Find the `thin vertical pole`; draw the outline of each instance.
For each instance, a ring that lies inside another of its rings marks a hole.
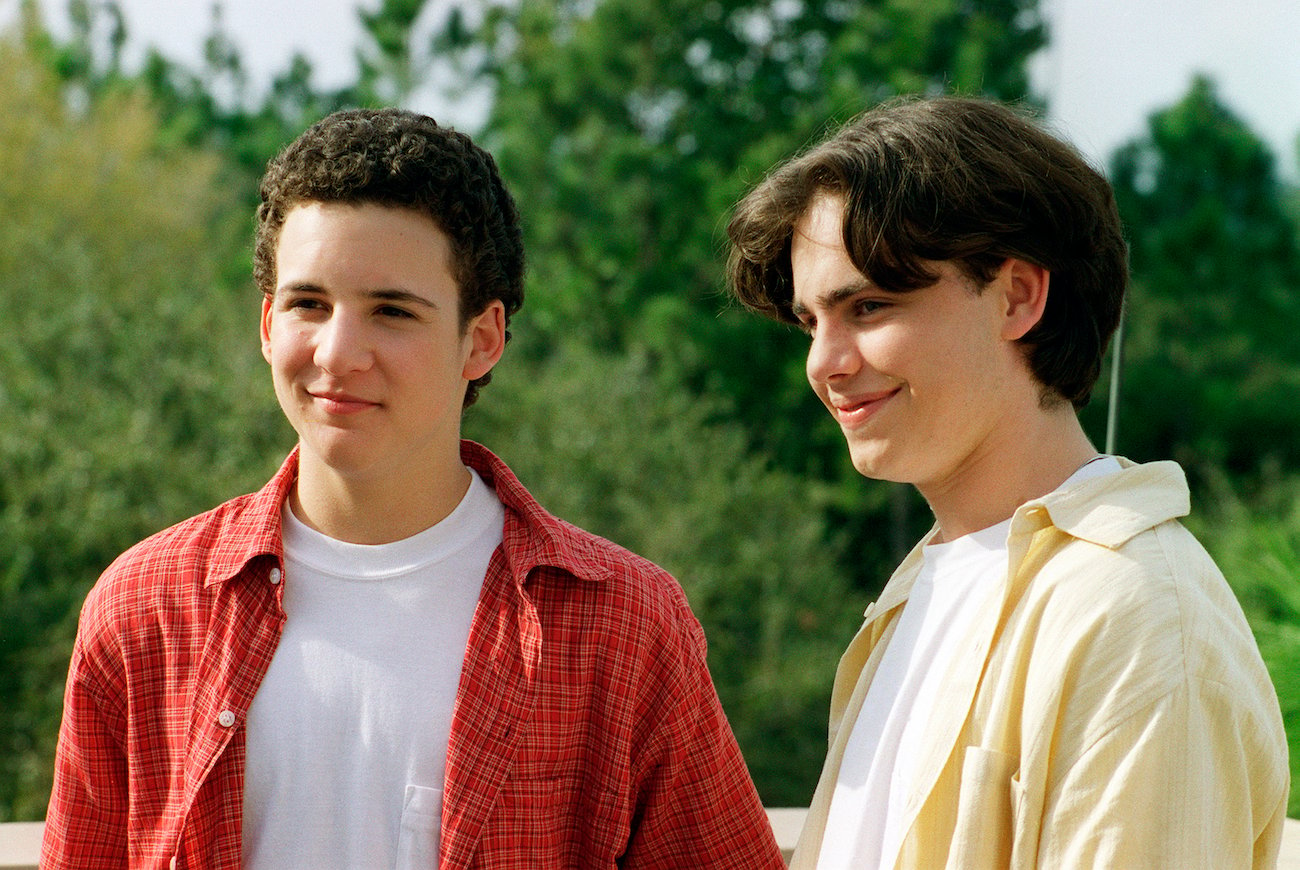
[[[1113,455],[1115,451],[1117,433],[1118,411],[1120,387],[1120,375],[1123,355],[1122,350],[1125,319],[1127,304],[1121,308],[1119,322],[1113,339],[1112,352],[1112,360],[1107,417],[1107,425],[1105,445],[1105,453]]]

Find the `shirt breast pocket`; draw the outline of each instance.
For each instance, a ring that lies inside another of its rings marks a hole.
[[[438,866],[441,813],[443,794],[441,789],[419,786],[408,784],[405,791],[395,866],[396,870],[427,870]]]
[[[968,747],[964,756],[954,835],[947,865],[951,868],[1004,868],[1009,866],[1014,832],[1016,800],[1013,778],[1016,768],[1016,760],[1013,756],[977,747]]]

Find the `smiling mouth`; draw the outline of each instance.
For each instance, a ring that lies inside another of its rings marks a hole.
[[[851,402],[839,403],[833,403],[832,413],[837,421],[843,428],[850,429],[862,425],[871,417],[891,398],[899,391],[902,387],[874,394]]]
[[[311,397],[318,406],[328,414],[344,416],[359,413],[372,408],[378,407],[378,403],[343,394],[310,393]]]

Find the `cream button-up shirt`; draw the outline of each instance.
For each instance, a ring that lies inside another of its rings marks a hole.
[[[1287,746],[1277,697],[1240,607],[1219,570],[1196,540],[1176,521],[1190,509],[1183,471],[1172,461],[1137,465],[1122,459],[1123,470],[1030,501],[1015,512],[1008,537],[1009,569],[1003,588],[985,604],[944,682],[943,715],[929,723],[915,788],[905,804],[904,841],[895,868],[1272,868],[1276,864],[1289,788]],[[897,569],[839,663],[831,704],[830,749],[791,868],[813,869],[826,829],[827,814],[848,734],[922,562],[920,544]]]

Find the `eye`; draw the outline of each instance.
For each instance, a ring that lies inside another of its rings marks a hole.
[[[287,310],[322,310],[324,307],[322,302],[318,299],[311,297],[290,297],[283,302],[283,307]]]
[[[888,307],[888,303],[874,299],[864,298],[856,301],[854,305],[854,311],[857,316],[868,316]]]
[[[383,305],[378,308],[376,313],[386,318],[403,319],[412,319],[416,316],[406,309],[390,305]]]

